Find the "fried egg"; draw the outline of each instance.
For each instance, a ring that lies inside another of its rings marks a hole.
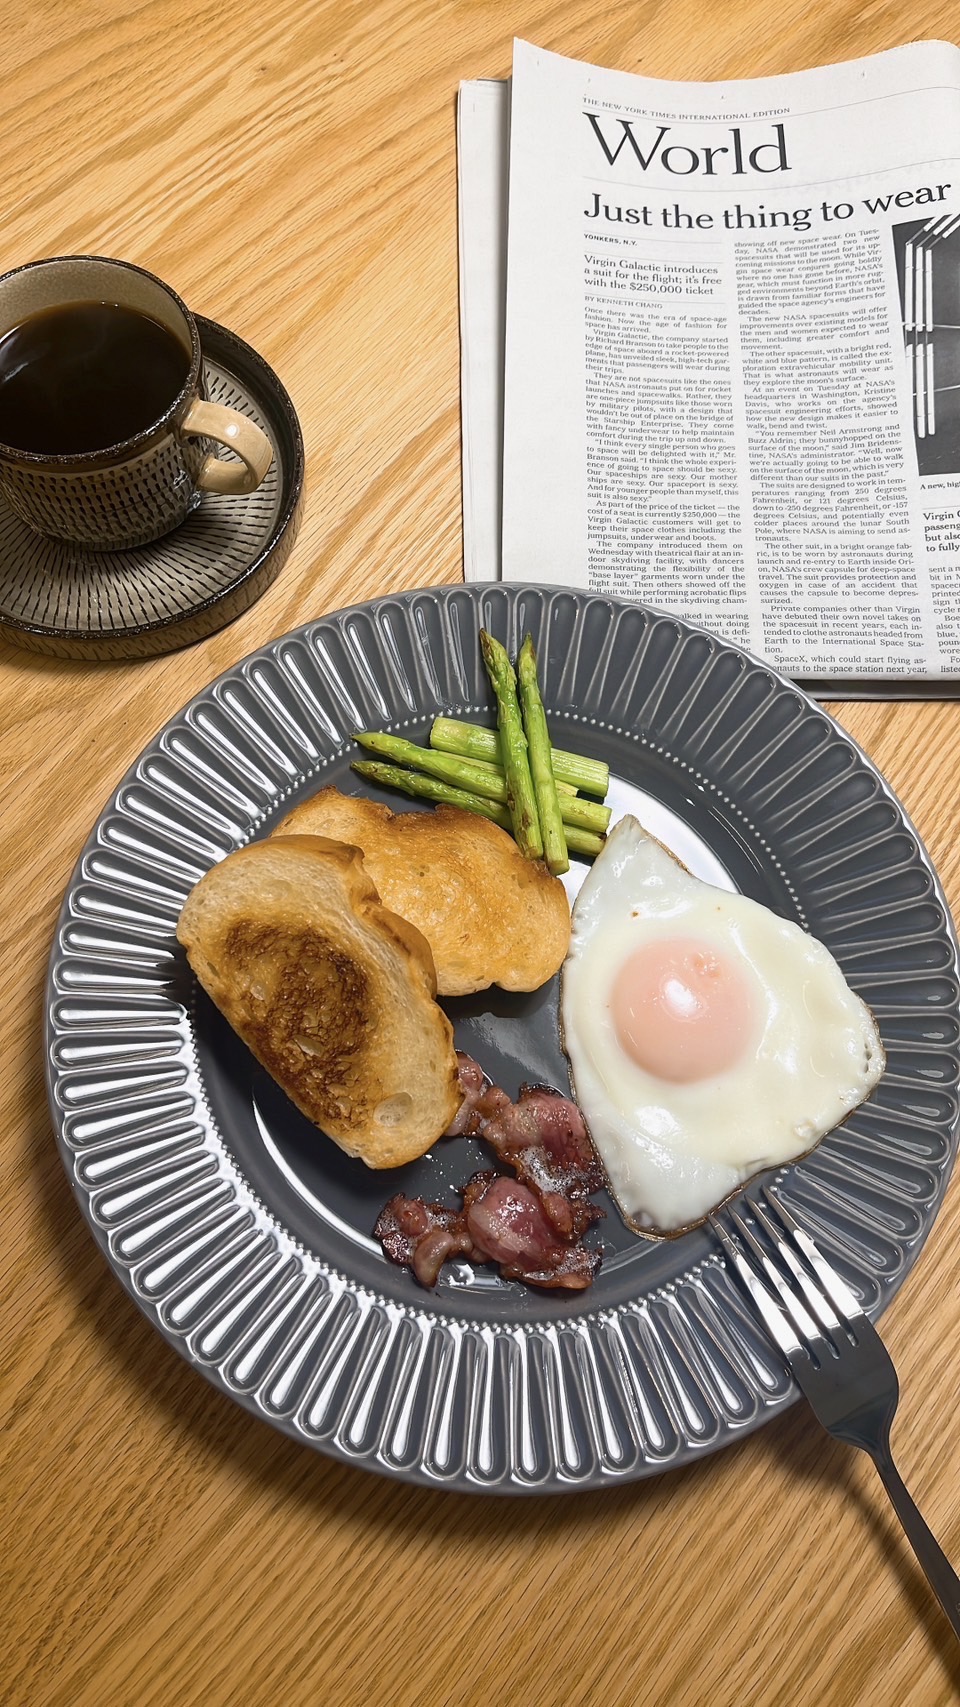
[[[571,943],[562,971],[561,1021],[576,1097],[624,1218],[634,1230],[668,1235],[695,1224],[756,1173],[803,1155],[871,1093],[886,1063],[876,1023],[824,945],[754,900],[713,887],[692,875],[631,816],[618,821],[580,890],[573,912]]]

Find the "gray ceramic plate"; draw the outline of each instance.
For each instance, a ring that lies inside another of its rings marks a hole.
[[[475,1141],[447,1141],[401,1175],[374,1175],[317,1135],[256,1064],[195,985],[175,940],[175,920],[191,884],[222,854],[269,829],[294,800],[329,782],[353,789],[351,730],[375,725],[422,738],[438,710],[490,718],[490,701],[476,638],[482,624],[514,647],[527,629],[537,641],[554,740],[610,760],[616,809],[631,808],[699,874],[743,891],[822,937],[878,1016],[890,1063],[874,1098],[782,1180],[783,1196],[876,1316],[909,1271],[937,1212],[956,1150],[958,1066],[958,949],[940,886],[914,830],[881,777],[843,731],[802,692],[735,648],[676,619],[603,596],[499,585],[432,589],[345,610],[271,643],[220,678],[169,723],[128,774],[96,823],[67,892],[52,954],[48,995],[48,1087],[63,1161],[94,1235],[119,1277],[160,1332],[216,1384],[293,1437],[356,1464],[439,1486],[499,1492],[594,1488],[668,1469],[728,1443],[790,1404],[795,1392],[703,1228],[663,1244],[630,1237],[612,1207],[598,1230],[605,1262],[591,1291],[563,1299],[453,1264],[432,1295],[383,1259],[370,1233],[380,1205],[397,1188],[450,1200],[482,1158]],[[491,993],[450,1003],[459,1042],[510,1092],[524,1079],[566,1084],[554,984],[527,998]]]

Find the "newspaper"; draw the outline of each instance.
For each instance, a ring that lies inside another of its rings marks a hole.
[[[946,43],[920,42],[863,60],[778,77],[726,83],[671,83],[589,66],[516,41],[511,84],[463,84],[460,102],[461,267],[473,282],[462,298],[465,563],[467,576],[576,586],[638,599],[697,621],[812,684],[884,684],[890,692],[957,692],[960,677],[960,50]],[[504,163],[509,160],[509,198],[504,245]]]

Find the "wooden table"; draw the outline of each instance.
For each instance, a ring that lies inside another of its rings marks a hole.
[[[31,7],[4,0],[0,270],[45,254],[88,251],[127,256],[169,279],[195,310],[228,324],[260,349],[286,382],[302,421],[308,454],[306,513],[295,551],[274,587],[233,626],[186,651],[147,662],[82,665],[2,648],[4,991],[2,1284],[4,1455],[0,1565],[0,1698],[19,1707],[173,1707],[282,1701],[323,1707],[681,1703],[928,1707],[956,1698],[960,1659],[866,1460],[829,1442],[800,1407],[737,1446],[685,1471],[604,1494],[511,1500],[439,1494],[369,1476],[296,1446],[216,1392],[156,1335],[106,1268],[71,1198],[53,1140],[43,1086],[42,991],[53,924],[75,856],[106,797],[150,736],[216,673],[283,630],[358,598],[461,577],[454,101],[459,78],[508,74],[513,33],[578,57],[664,76],[721,77],[790,70],[953,30],[957,16],[945,0],[863,9],[850,0],[772,7],[757,0],[600,8],[580,0],[471,4],[439,0],[303,0],[213,8],[196,0],[43,0]],[[917,1269],[884,1319],[905,1393],[895,1438],[904,1475],[954,1560],[960,1559],[959,1288],[960,1191],[953,1186]],[[960,705],[934,702],[833,708],[886,774],[918,826],[955,907],[960,895],[957,842]]]

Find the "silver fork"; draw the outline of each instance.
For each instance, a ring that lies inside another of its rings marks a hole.
[[[890,1430],[900,1396],[896,1371],[883,1343],[855,1297],[786,1208],[769,1190],[755,1196],[745,1196],[709,1220],[726,1254],[760,1312],[768,1332],[785,1357],[800,1388],[823,1427],[834,1436],[869,1453],[874,1462],[909,1541],[953,1629],[960,1637],[960,1581],[901,1480],[890,1450]],[[745,1219],[742,1209],[748,1210],[776,1253],[776,1262]]]

